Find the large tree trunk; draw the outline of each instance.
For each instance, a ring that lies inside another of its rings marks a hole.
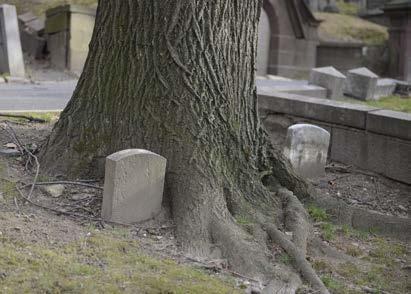
[[[126,148],[145,148],[166,157],[168,161],[166,184],[166,192],[177,227],[176,233],[184,250],[199,256],[224,256],[236,270],[260,277],[273,272],[265,242],[266,235],[256,226],[251,226],[261,242],[257,241],[236,224],[235,217],[247,218],[251,224],[275,223],[283,219],[281,199],[263,185],[263,179],[272,184],[277,182],[302,197],[308,194],[305,182],[293,174],[287,162],[271,148],[258,118],[256,89],[254,81],[258,22],[261,5],[259,0],[136,0],[132,1],[100,0],[88,59],[72,99],[62,114],[42,152],[42,165],[50,171],[63,171],[71,176],[93,172],[101,175],[104,160],[107,155]]]

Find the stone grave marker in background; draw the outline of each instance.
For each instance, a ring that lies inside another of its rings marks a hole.
[[[363,66],[362,68],[353,69],[348,71],[346,83],[344,92],[348,95],[360,100],[373,100],[374,98],[378,80],[378,76]]]
[[[393,79],[390,79],[384,78],[382,79],[378,79],[376,89],[374,95],[374,99],[377,100],[381,98],[382,97],[393,95],[397,86],[397,81]]]
[[[138,149],[128,149],[112,154],[106,158],[105,175],[104,191],[102,211],[102,219],[124,223],[134,223],[144,221],[150,219],[160,212],[162,200],[164,184],[166,164],[166,159],[156,154],[146,150]]]
[[[46,21],[45,30],[47,37],[47,44],[50,55],[51,63],[60,69],[66,69],[80,76],[88,54],[89,46],[93,31],[95,21],[96,9],[77,5],[63,5],[47,10],[46,15]]]
[[[38,17],[31,12],[27,12],[18,16],[20,32],[22,48],[24,52],[38,59],[42,58],[45,52],[46,41],[44,37],[45,21],[45,17]]]
[[[284,148],[284,154],[290,161],[296,173],[303,177],[309,178],[311,179],[323,176],[325,172],[325,166],[327,158],[330,138],[330,133],[327,131],[317,126],[308,124],[297,124],[288,128]]]
[[[327,98],[331,99],[335,99],[343,97],[343,90],[346,78],[344,75],[333,67],[327,67],[315,68],[311,70],[309,80],[309,84],[320,86],[327,89]]]
[[[0,6],[0,73],[6,73],[13,77],[20,78],[25,78],[25,72],[23,56],[21,45],[18,23],[16,10],[15,6],[4,4]]]

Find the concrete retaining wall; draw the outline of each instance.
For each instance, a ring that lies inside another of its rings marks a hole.
[[[388,70],[389,57],[388,52],[388,47],[384,45],[376,46],[369,46],[358,43],[323,42],[317,47],[317,61],[316,66],[319,67],[332,66],[344,73],[354,68],[362,67],[366,67],[381,76],[385,76]]]
[[[375,172],[398,181],[411,184],[411,114],[379,109],[358,104],[350,104],[342,102],[277,92],[267,92],[259,91],[259,105],[260,115],[274,145],[281,149],[286,134],[287,128],[291,125],[302,122],[311,123],[324,128],[330,132],[331,136],[329,159]]]

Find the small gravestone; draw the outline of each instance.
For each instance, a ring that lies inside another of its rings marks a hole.
[[[15,77],[24,78],[25,74],[24,62],[23,57],[21,44],[18,23],[16,10],[15,6],[4,4],[0,6],[0,73],[7,73]]]
[[[303,177],[311,178],[311,179],[323,176],[325,172],[325,166],[327,158],[330,138],[329,132],[317,126],[308,124],[297,124],[288,128],[284,149],[284,154],[290,161],[296,173]]]
[[[374,95],[374,100],[377,100],[381,98],[382,97],[386,97],[392,95],[395,91],[397,85],[397,81],[393,79],[389,79],[385,78],[383,79],[378,79],[376,89]]]
[[[311,70],[309,80],[309,84],[320,86],[327,89],[327,98],[331,99],[335,99],[343,97],[343,92],[344,84],[346,79],[345,75],[344,75],[333,67],[327,67],[315,68]]]
[[[360,100],[370,100],[374,99],[376,89],[378,80],[378,76],[366,68],[362,67],[348,71],[347,78],[345,86],[345,90],[344,92],[348,95]]]
[[[134,223],[144,221],[150,219],[160,212],[162,200],[164,184],[166,163],[166,159],[156,154],[146,150],[138,149],[128,149],[112,154],[106,158],[105,175],[104,191],[102,211],[102,218],[106,220],[124,223]]]

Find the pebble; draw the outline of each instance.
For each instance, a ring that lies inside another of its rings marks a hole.
[[[52,197],[57,198],[63,195],[65,188],[65,186],[60,184],[58,184],[54,185],[42,186],[42,190],[48,194],[48,195]]]

